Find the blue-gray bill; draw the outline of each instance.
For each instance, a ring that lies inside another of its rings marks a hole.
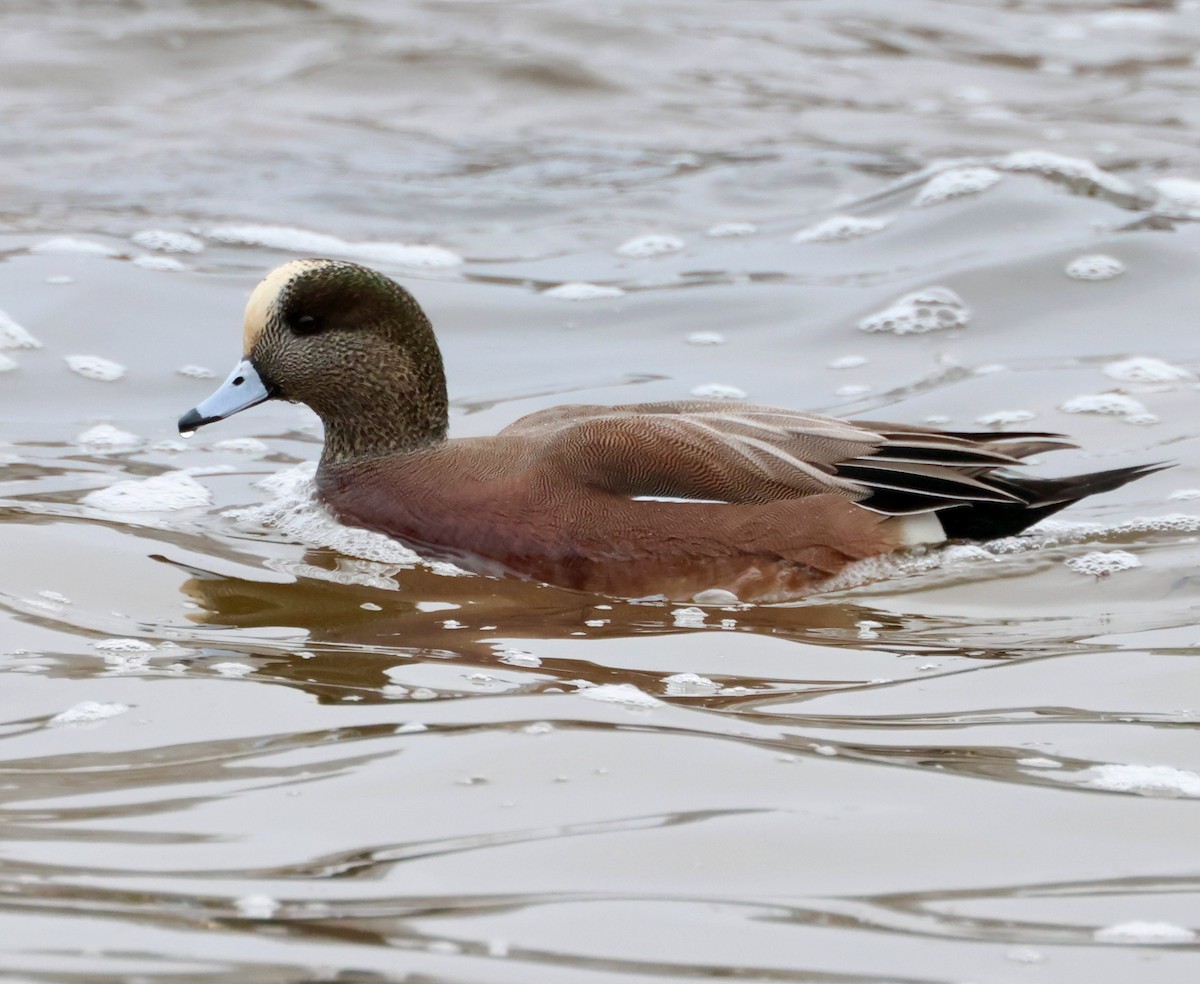
[[[189,434],[201,426],[225,418],[269,399],[274,395],[273,389],[266,384],[250,361],[246,359],[241,361],[213,394],[183,415],[178,422],[179,432]]]

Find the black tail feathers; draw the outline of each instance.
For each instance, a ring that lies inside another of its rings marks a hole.
[[[1154,463],[1063,478],[1046,479],[1012,475],[988,475],[988,484],[1016,496],[1021,501],[1009,502],[978,501],[940,510],[937,514],[948,538],[957,539],[988,540],[1017,534],[1035,523],[1088,496],[1114,490],[1136,479],[1171,466],[1164,463]]]

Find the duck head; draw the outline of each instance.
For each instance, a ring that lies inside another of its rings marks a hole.
[[[322,461],[331,463],[419,449],[444,440],[447,428],[447,397],[442,360],[431,325],[415,299],[405,289],[378,272],[351,262],[312,259],[291,261],[271,272],[252,292],[244,314],[243,357],[219,389],[180,418],[178,426],[185,433],[274,398],[307,404],[324,421],[326,442]]]

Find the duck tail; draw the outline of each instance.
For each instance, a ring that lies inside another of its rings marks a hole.
[[[949,539],[987,540],[1017,534],[1039,521],[1088,496],[1117,489],[1132,481],[1172,466],[1161,462],[1061,478],[1048,479],[1011,475],[989,475],[988,484],[1015,496],[1017,501],[999,502],[979,501],[940,510],[936,513]]]

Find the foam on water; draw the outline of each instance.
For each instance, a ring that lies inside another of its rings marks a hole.
[[[126,371],[125,367],[114,361],[96,355],[72,355],[65,357],[65,362],[72,371],[85,378],[97,381],[114,381],[123,377]]]
[[[948,288],[940,286],[931,286],[901,297],[882,311],[862,319],[858,325],[860,330],[868,332],[890,332],[896,334],[913,334],[945,329],[965,327],[969,323],[970,313],[960,296]]]
[[[686,337],[686,343],[699,346],[710,346],[724,344],[726,339],[722,334],[715,332],[693,332]]]
[[[1174,798],[1200,798],[1200,774],[1164,765],[1151,766],[1118,764],[1104,764],[1091,767],[1074,777],[1089,788],[1120,792],[1130,792],[1148,796],[1160,796]]]
[[[706,232],[706,236],[717,238],[738,237],[751,235],[757,232],[758,227],[752,223],[740,222],[726,222],[713,225]]]
[[[1174,491],[1168,497],[1169,500],[1191,500],[1200,499],[1200,488],[1188,488]]]
[[[152,512],[169,512],[209,505],[213,500],[211,492],[185,471],[170,471],[150,478],[119,481],[107,487],[90,492],[82,498],[82,504],[109,512],[137,513]]]
[[[29,253],[42,254],[67,254],[111,257],[119,255],[118,251],[103,244],[74,237],[57,237],[52,239],[44,241],[29,248]]]
[[[268,453],[270,449],[266,443],[256,438],[250,437],[243,437],[220,440],[215,442],[211,446],[212,450],[222,452],[232,453],[249,457],[260,457]]]
[[[1002,170],[1035,173],[1063,182],[1074,190],[1086,192],[1104,191],[1121,198],[1136,198],[1136,190],[1129,182],[1100,168],[1090,160],[1070,157],[1036,148],[1009,153],[995,165]]]
[[[560,300],[579,301],[614,298],[624,296],[625,291],[618,287],[584,282],[565,282],[542,292],[543,296],[549,297]]]
[[[201,366],[188,364],[182,367],[178,371],[179,374],[189,378],[206,380],[216,378],[217,374],[212,370]]]
[[[709,678],[693,673],[678,673],[666,677],[661,680],[666,686],[666,693],[671,696],[689,696],[713,694],[720,690],[720,686]]]
[[[181,272],[190,269],[187,265],[171,257],[146,254],[135,257],[132,261],[134,265],[144,269],[162,272]]]
[[[924,184],[915,197],[913,203],[916,207],[927,207],[969,195],[981,193],[999,182],[1003,176],[992,168],[980,166],[957,168],[937,174]]]
[[[860,355],[851,355],[835,359],[828,363],[828,368],[838,370],[856,368],[865,365],[870,361],[867,358]]]
[[[1122,571],[1142,567],[1141,561],[1135,556],[1124,549],[1110,551],[1092,551],[1080,557],[1067,559],[1064,563],[1071,570],[1077,573],[1098,577],[1105,577]]]
[[[666,234],[649,234],[629,240],[617,247],[615,251],[618,255],[633,258],[644,258],[664,255],[680,251],[684,248],[685,244],[683,240],[677,236]]]
[[[155,651],[154,645],[144,640],[131,638],[109,638],[93,644],[93,648],[103,653],[146,653]]]
[[[1029,421],[1035,419],[1037,415],[1031,411],[1023,410],[1000,410],[975,418],[975,422],[983,426],[999,426]]]
[[[250,895],[234,900],[234,906],[239,916],[246,919],[263,920],[271,919],[281,907],[281,903],[267,895]]]
[[[1125,272],[1125,265],[1119,260],[1114,257],[1103,254],[1090,254],[1078,257],[1068,263],[1064,271],[1067,276],[1075,280],[1088,281],[1102,281],[1112,279]]]
[[[23,327],[4,311],[0,309],[0,349],[33,349],[42,348],[41,343],[37,340]]]
[[[1152,186],[1159,197],[1153,209],[1158,213],[1172,218],[1193,219],[1200,219],[1200,181],[1181,178],[1164,178],[1154,182]]]
[[[16,370],[19,366],[15,360],[0,352],[0,372],[6,372]]]
[[[75,442],[81,446],[91,451],[107,452],[126,451],[139,446],[143,443],[143,439],[139,436],[130,432],[121,430],[111,424],[98,424],[76,436]]]
[[[836,215],[797,232],[791,237],[794,243],[819,243],[842,242],[861,238],[881,231],[891,225],[894,220],[890,217],[874,218]]]
[[[223,514],[241,530],[261,532],[267,529],[299,542],[332,549],[347,555],[391,564],[412,565],[421,562],[421,558],[413,551],[385,535],[340,524],[316,498],[313,484],[316,462],[306,462],[270,476],[256,483],[255,487],[271,494],[274,498],[260,505],[227,511]],[[437,573],[460,574],[464,572],[450,564],[438,562],[425,565]]]
[[[1098,942],[1106,943],[1159,945],[1166,944],[1184,944],[1194,942],[1197,938],[1196,931],[1167,922],[1131,921],[1123,923],[1110,925],[1096,930],[1092,937]]]
[[[671,613],[674,627],[691,628],[704,628],[707,614],[703,609],[696,607],[686,607],[673,610]]]
[[[747,392],[738,387],[732,385],[719,383],[708,383],[693,387],[690,391],[690,395],[704,399],[728,400],[732,401],[743,400],[748,396]]]
[[[202,252],[204,248],[204,242],[195,236],[182,232],[166,230],[151,229],[137,232],[130,238],[133,243],[145,249],[161,252],[174,253],[187,253],[194,254]]]
[[[55,726],[66,726],[92,723],[121,715],[129,710],[128,705],[117,703],[102,703],[94,701],[83,701],[49,719],[49,724]]]
[[[1195,374],[1185,368],[1173,365],[1157,358],[1140,356],[1107,364],[1103,368],[1104,374],[1119,381],[1126,382],[1156,384],[1168,384],[1192,381],[1196,378]]]
[[[295,227],[264,225],[227,225],[212,228],[205,234],[208,238],[230,245],[262,246],[291,253],[329,256],[419,268],[447,268],[460,265],[463,261],[461,256],[449,250],[437,246],[381,242],[350,242],[337,237]]]
[[[1111,392],[1098,394],[1083,394],[1064,401],[1058,408],[1065,413],[1085,413],[1136,417],[1148,414],[1147,408],[1139,401],[1124,394]]]
[[[604,684],[586,688],[578,691],[578,695],[590,700],[601,702],[615,703],[631,707],[650,708],[659,706],[663,703],[660,699],[645,692],[632,684]]]
[[[847,384],[836,388],[834,392],[837,397],[848,398],[859,396],[871,391],[871,386],[863,384]]]

